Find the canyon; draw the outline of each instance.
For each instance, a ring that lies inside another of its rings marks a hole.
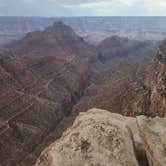
[[[1,120],[1,147],[0,151],[1,155],[1,165],[14,165],[24,157],[53,129],[64,116],[68,115],[71,109],[72,105],[81,94],[82,89],[86,86],[88,62],[93,56],[95,50],[88,45],[79,37],[74,32],[71,28],[66,26],[59,22],[57,22],[52,27],[48,27],[44,32],[33,32],[29,34],[23,39],[17,43],[13,43],[9,48],[4,49],[1,53]],[[84,53],[80,52],[80,47],[85,50]]]
[[[95,155],[99,147],[103,152],[103,159],[106,152],[104,148],[95,146],[104,138],[95,139],[91,149],[95,150],[88,156],[94,160],[84,160],[78,157],[84,152],[78,153],[67,147],[71,146],[80,150],[77,144],[70,145],[70,139],[79,140],[77,132],[81,128],[84,136],[89,138],[91,142],[83,141],[83,152],[93,141],[89,136],[93,127],[91,120],[99,127],[103,127],[104,132],[108,128],[109,132],[116,130],[110,126],[118,126],[118,136],[114,139],[118,141],[121,136],[122,146],[116,151],[123,151],[128,150],[129,154],[122,153],[122,157],[126,158],[126,164],[137,165],[139,164],[135,156],[132,139],[129,135],[128,129],[125,125],[128,118],[135,117],[134,121],[138,121],[138,125],[134,122],[134,125],[139,127],[140,133],[144,133],[144,125],[147,125],[141,115],[145,115],[152,118],[156,116],[164,117],[166,113],[165,78],[165,70],[166,42],[164,41],[160,44],[149,41],[140,41],[124,37],[114,36],[109,37],[103,40],[96,46],[85,41],[85,37],[78,36],[71,27],[59,21],[58,21],[43,30],[36,29],[36,31],[27,33],[23,38],[14,42],[6,44],[0,51],[0,138],[0,164],[3,166],[11,166],[15,165],[26,166],[34,165],[36,161],[42,165],[50,165],[52,160],[62,165],[66,162],[70,162],[68,153],[75,156],[74,160],[76,165],[80,160],[82,164],[101,165],[100,161],[97,160]],[[44,159],[38,158],[41,152],[52,142],[51,151],[47,150]],[[60,160],[51,156],[59,152],[66,161]],[[110,124],[112,120],[116,122],[107,127],[101,122],[106,118]],[[97,129],[92,132],[92,137],[96,138],[101,131]],[[144,143],[141,142],[144,151],[143,152],[150,156],[149,152]],[[102,112],[101,110],[86,111],[94,107],[107,110]],[[66,147],[59,147],[55,141],[59,138],[60,145],[65,143]],[[107,139],[108,133],[106,132],[105,143],[109,142]],[[124,146],[124,142],[130,145],[128,148]],[[120,125],[125,127],[119,131]],[[149,160],[149,157],[144,157],[144,160]],[[163,134],[165,139],[165,131],[163,128]],[[64,132],[73,125],[69,131]],[[155,163],[156,161],[150,160],[149,162]],[[116,165],[118,159],[113,163]],[[119,118],[123,119],[121,123]],[[140,134],[141,138],[145,136]],[[148,135],[152,140],[154,138]],[[52,159],[48,161],[47,157]],[[83,119],[79,121],[79,117]],[[84,122],[84,118],[88,120]],[[64,148],[64,152],[60,150]]]

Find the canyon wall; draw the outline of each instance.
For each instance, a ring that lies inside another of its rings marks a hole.
[[[164,41],[159,47],[157,50],[156,56],[151,63],[147,69],[147,73],[145,81],[147,87],[151,89],[151,93],[150,100],[151,102],[150,111],[157,115],[164,116],[166,113],[166,41]]]
[[[63,118],[65,116],[69,115],[73,105],[79,98],[82,92],[87,85],[89,65],[88,62],[96,54],[95,49],[83,41],[83,39],[77,36],[71,28],[59,22],[43,31],[30,33],[26,37],[2,50],[0,54],[0,103],[0,137],[1,135],[0,144],[0,161],[1,165],[16,165],[20,161],[35,148],[50,131],[52,131]],[[84,49],[83,53],[80,49]]]

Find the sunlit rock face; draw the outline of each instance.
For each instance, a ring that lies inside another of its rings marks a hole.
[[[145,116],[141,115],[134,118],[123,116],[119,114],[111,113],[108,111],[94,108],[86,112],[80,113],[76,118],[72,126],[66,130],[60,138],[53,143],[47,148],[42,152],[36,163],[36,166],[57,166],[61,165],[66,166],[111,166],[138,166],[136,165],[145,166],[166,166],[166,154],[165,147],[166,131],[165,127],[166,123],[166,118],[162,118],[158,117],[152,118]]]
[[[51,166],[49,165],[55,166],[59,165],[68,166],[86,166],[84,165],[91,166],[111,166],[109,165],[116,166],[137,166],[138,164],[134,152],[132,140],[130,133],[126,125],[124,117],[120,115],[116,114],[112,114],[104,110],[96,109],[92,109],[85,113],[81,113],[76,119],[72,127],[66,131],[60,139],[54,143],[47,149],[41,155],[36,164],[36,166]]]

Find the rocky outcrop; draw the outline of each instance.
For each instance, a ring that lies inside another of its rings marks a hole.
[[[97,109],[92,109],[85,113],[81,113],[76,119],[72,127],[66,131],[63,135],[58,141],[54,143],[46,150],[42,154],[38,160],[35,166],[51,166],[49,165],[55,166],[59,165],[68,166],[82,166],[86,165],[101,166],[110,166],[108,165],[117,166],[137,166],[138,163],[135,157],[134,152],[132,140],[130,133],[125,123],[125,120],[123,116],[116,114],[112,114],[106,111]]]
[[[36,163],[36,166],[55,166],[59,165],[68,166],[82,166],[86,165],[103,166],[108,166],[110,165],[115,166],[119,165],[134,166],[138,165],[143,166],[166,166],[166,153],[165,149],[166,131],[165,127],[166,125],[166,119],[157,117],[153,118],[149,118],[145,116],[138,116],[135,118],[128,117],[117,114],[111,113],[105,110],[97,109],[94,108],[84,113],[80,113],[75,120],[72,126],[64,132],[62,136],[42,152]]]
[[[148,158],[150,166],[165,166],[166,164],[166,142],[165,144],[166,136],[166,127],[165,129],[166,123],[166,118],[161,118],[157,117],[152,119],[153,118],[148,118],[143,116],[139,116],[138,118],[137,116],[137,122],[139,130],[140,135],[144,145]]]

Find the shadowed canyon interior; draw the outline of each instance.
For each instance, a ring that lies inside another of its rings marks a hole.
[[[164,141],[166,138],[166,122],[165,118],[166,110],[166,41],[159,42],[165,32],[164,25],[162,25],[160,31],[157,33],[146,31],[146,34],[154,33],[154,37],[146,35],[147,39],[136,36],[137,30],[128,38],[124,35],[118,35],[123,32],[114,25],[117,29],[108,33],[100,27],[96,28],[96,33],[102,30],[103,36],[96,36],[91,34],[95,24],[91,28],[91,24],[83,31],[78,28],[79,20],[76,25],[73,19],[64,19],[66,24],[60,21],[56,21],[53,25],[47,26],[56,20],[53,19],[47,20],[39,19],[38,22],[43,25],[40,31],[39,24],[35,24],[18,34],[15,33],[15,37],[11,38],[9,34],[10,29],[5,29],[5,23],[1,28],[4,27],[4,31],[11,39],[6,38],[2,44],[4,46],[0,50],[0,165],[5,166],[29,166],[34,165],[39,166],[86,166],[109,166],[111,161],[113,166],[120,165],[131,166],[166,165],[166,146]],[[7,22],[6,27],[9,27],[10,18],[7,19],[1,18],[0,23]],[[129,28],[126,23],[125,32],[129,32]],[[100,21],[96,22],[97,26],[103,19],[98,18]],[[73,30],[68,24],[72,24]],[[152,25],[147,23],[147,27]],[[86,23],[89,21],[84,18]],[[90,18],[89,22],[94,19]],[[86,34],[82,35],[85,30]],[[32,32],[27,31],[37,30]]]

